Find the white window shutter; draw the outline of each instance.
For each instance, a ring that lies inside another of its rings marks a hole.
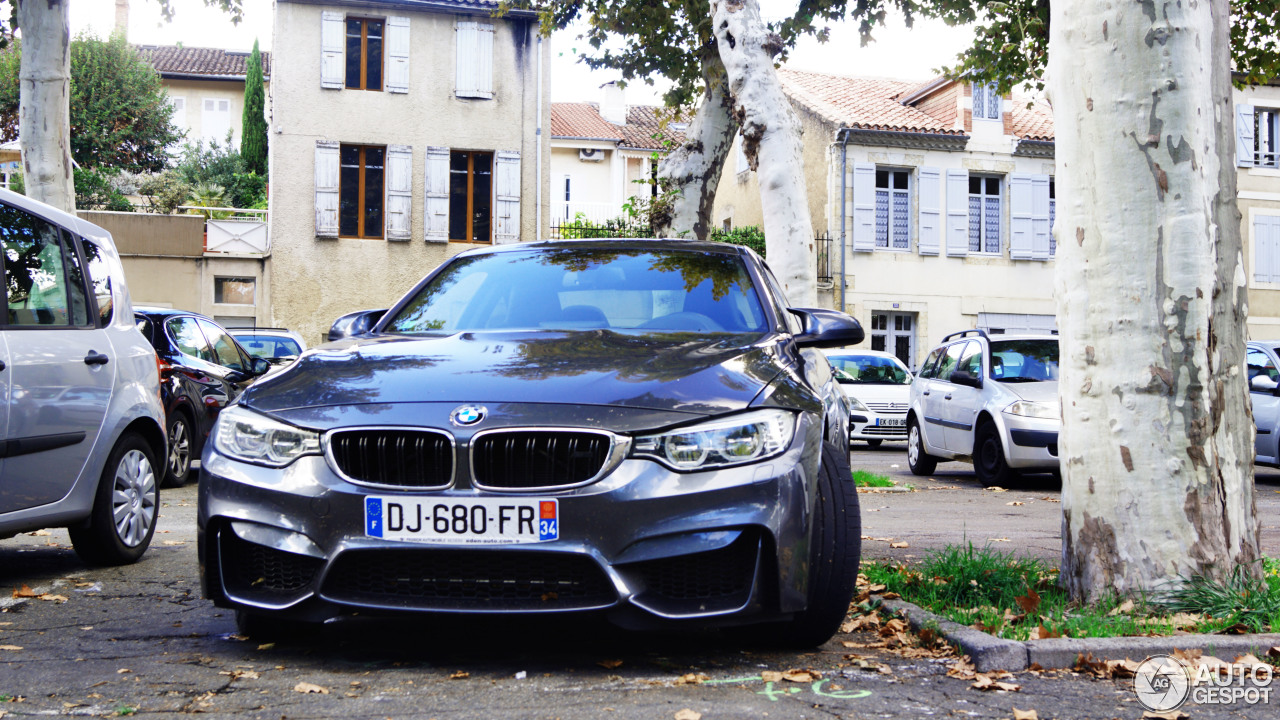
[[[1032,222],[1033,226],[1032,255],[1033,260],[1047,261],[1050,257],[1050,244],[1049,183],[1050,179],[1048,175],[1032,175]]]
[[[520,234],[520,194],[521,188],[520,165],[520,153],[516,151],[499,151],[495,153],[494,166],[494,244],[504,244],[518,242]]]
[[[424,238],[426,242],[441,243],[448,243],[449,214],[450,149],[446,147],[433,147],[427,147],[425,179],[424,225],[425,231]]]
[[[968,174],[966,170],[947,169],[946,174],[946,253],[950,256],[967,256],[969,243]]]
[[[337,238],[339,233],[340,146],[337,141],[317,141],[315,155],[315,237],[326,238]]]
[[[344,55],[345,45],[345,16],[341,12],[323,11],[322,16],[321,47],[322,54],[321,65],[321,84],[322,88],[341,89],[345,85],[345,59]]]
[[[393,16],[387,19],[386,28],[386,45],[387,51],[385,88],[389,93],[407,93],[409,84],[410,28],[410,18]]]
[[[1236,116],[1235,120],[1236,134],[1237,167],[1252,167],[1254,163],[1254,152],[1255,106],[1247,104],[1235,104]]]
[[[412,147],[404,145],[389,145],[387,149],[385,170],[386,174],[386,239],[390,241],[406,241],[411,239],[412,211]]]
[[[920,167],[919,172],[919,234],[917,246],[920,255],[936,255],[940,253],[942,200],[941,185],[941,170],[933,167]]]
[[[1256,282],[1276,282],[1280,280],[1276,272],[1278,250],[1277,245],[1280,241],[1280,218],[1267,216],[1257,216],[1254,220],[1253,236],[1254,250],[1254,278]]]
[[[875,187],[876,166],[872,163],[854,163],[852,192],[853,198],[853,221],[852,225],[853,247],[854,251],[874,251],[876,246]]]
[[[485,98],[492,98],[492,81],[493,25],[470,21],[459,21],[457,25],[456,84],[456,95],[460,97]]]
[[[1016,260],[1027,260],[1032,258],[1033,236],[1034,231],[1033,218],[1033,197],[1032,176],[1027,174],[1013,173],[1009,177],[1011,231],[1010,236],[1010,258]]]

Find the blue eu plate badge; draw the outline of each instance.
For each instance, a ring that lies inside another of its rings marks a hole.
[[[367,535],[373,537],[383,537],[383,529],[382,504],[380,498],[366,497],[366,517]]]

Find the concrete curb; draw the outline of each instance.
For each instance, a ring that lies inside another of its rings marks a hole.
[[[1181,635],[1156,637],[1070,638],[1018,641],[1003,639],[949,620],[903,600],[883,600],[883,606],[896,613],[905,614],[912,628],[917,630],[925,626],[935,627],[947,641],[960,647],[970,658],[978,673],[996,670],[1020,671],[1036,665],[1044,669],[1068,669],[1074,667],[1080,657],[1091,655],[1096,660],[1142,660],[1154,654],[1169,654],[1176,650],[1196,649],[1229,662],[1238,656],[1250,653],[1262,657],[1270,648],[1280,646],[1280,634],[1228,635]]]

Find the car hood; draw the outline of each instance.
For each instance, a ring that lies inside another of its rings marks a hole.
[[[1019,383],[1001,383],[1004,388],[1022,399],[1037,402],[1053,402],[1058,400],[1058,381],[1043,381]]]
[[[241,404],[267,413],[305,408],[370,404],[446,402],[467,403],[539,403],[629,407],[710,415],[746,407],[781,370],[775,338],[757,334],[708,336],[694,333],[625,333],[608,330],[583,331],[467,332],[441,337],[374,336],[340,341],[309,350],[289,367],[251,386],[241,397]]]

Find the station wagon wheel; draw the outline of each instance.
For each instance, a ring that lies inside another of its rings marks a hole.
[[[938,459],[927,454],[924,449],[922,433],[916,420],[913,418],[908,421],[908,444],[907,451],[909,468],[914,475],[925,476],[933,474],[936,469]]]
[[[1018,473],[1007,465],[999,433],[994,423],[988,420],[980,425],[975,436],[973,461],[977,477],[984,487],[1005,486],[1017,478]]]
[[[168,488],[175,488],[182,487],[187,481],[191,468],[191,456],[193,449],[192,437],[189,424],[185,413],[181,411],[175,411],[169,422],[167,431],[168,445],[168,454],[166,472],[163,487]]]
[[[159,489],[154,452],[150,445],[137,433],[126,433],[112,450],[99,481],[90,515],[84,523],[67,528],[75,551],[87,563],[99,565],[121,565],[134,562],[140,558],[149,545],[153,536],[158,512]]]

